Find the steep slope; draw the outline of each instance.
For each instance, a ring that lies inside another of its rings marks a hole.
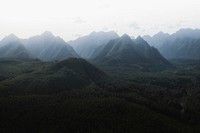
[[[136,45],[131,39],[128,35],[127,36],[126,34],[121,37],[117,39],[113,40],[112,40],[107,44],[99,47],[95,53],[94,52],[93,59],[95,60],[99,60],[99,62],[111,64],[114,63],[115,65],[115,63],[119,64],[124,63],[130,63],[137,62],[142,59],[143,60],[144,58],[135,51],[134,46],[135,45]]]
[[[6,58],[21,59],[32,59],[33,57],[27,50],[20,42],[12,42],[8,44],[1,47],[0,48],[0,58]]]
[[[199,54],[200,46],[200,29],[193,29],[187,28],[185,29],[181,29],[171,35],[166,35],[166,37],[162,38],[160,37],[156,38],[156,37],[153,36],[152,38],[145,36],[145,38],[147,41],[148,42],[154,46],[160,46],[158,47],[157,47],[163,56],[168,59],[186,59],[199,60],[200,58],[200,52]],[[158,38],[160,39],[159,43],[158,40]],[[159,33],[155,35],[155,36],[159,34],[161,33]]]
[[[32,59],[34,58],[30,53],[24,46],[20,41],[20,39],[13,34],[11,34],[7,36],[0,41],[0,58],[9,58],[26,60],[27,59]]]
[[[200,39],[184,38],[178,38],[172,41],[169,41],[165,42],[161,48],[160,49],[161,52],[166,58],[171,59],[184,59],[199,60],[200,58]]]
[[[150,46],[143,38],[139,36],[136,40],[134,40],[136,44],[137,48],[136,46],[136,50],[140,52],[140,54],[141,54],[145,57],[150,59],[152,61],[157,63],[169,65],[169,66],[171,65],[159,52],[156,48]]]
[[[198,52],[200,49],[200,29],[192,29],[189,28],[185,29],[181,29],[177,31],[177,32],[170,35],[166,34],[164,34],[161,32],[158,33],[152,37],[148,36],[145,36],[146,41],[152,45],[158,48],[160,52],[165,58],[170,59],[182,59],[199,60],[200,58],[200,53]]]
[[[111,31],[112,32],[93,32],[90,34],[89,35],[78,38],[77,40],[67,42],[75,49],[75,50],[81,57],[86,58],[90,58],[93,53],[98,46],[108,43],[110,40],[118,38],[118,36],[115,32]]]
[[[70,45],[67,44],[64,40],[59,37],[55,37],[52,33],[48,32],[45,32],[39,36],[35,36],[25,40],[22,40],[23,43],[28,50],[35,56],[42,60],[47,61],[62,60],[66,59],[70,57],[79,57],[77,54]]]
[[[20,40],[16,35],[12,34],[9,35],[3,38],[0,42],[0,47],[4,46],[12,42],[16,42]]]
[[[117,39],[111,41],[107,44],[99,47],[93,55],[93,61],[99,64],[102,64],[116,66],[131,65],[135,64],[139,65],[152,67],[155,66],[171,66],[169,62],[164,58],[162,56],[158,51],[158,50],[153,47],[149,46],[150,45],[139,36],[137,39],[133,40],[127,35],[126,34],[121,37]]]
[[[148,35],[143,36],[144,40],[146,40],[150,45],[155,47],[159,49],[159,48],[163,46],[164,44],[165,43],[169,41],[173,41],[178,38],[186,38],[199,39],[200,37],[200,29],[192,29],[188,28],[184,28],[182,29],[181,29],[170,35],[167,33],[159,32],[153,36],[152,37]]]
[[[168,39],[170,35],[167,33],[160,32],[158,33],[153,36],[152,37],[148,35],[144,36],[143,35],[143,39],[147,41],[150,45],[155,47],[156,48],[160,48],[164,42]]]

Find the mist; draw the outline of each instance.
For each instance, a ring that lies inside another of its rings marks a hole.
[[[113,0],[100,0],[102,1],[94,0],[84,0],[86,1],[76,0],[71,1],[69,0],[50,0],[52,1],[44,0],[20,0],[16,1],[8,0],[2,0],[0,7],[0,39],[7,35],[11,33],[15,34],[21,38],[26,38],[34,35],[39,34],[47,30],[52,32],[56,35],[60,36],[66,40],[66,41],[75,39],[79,37],[90,33],[93,31],[114,31],[121,35],[126,33],[132,36],[144,35],[148,34],[152,35],[160,31],[171,33],[176,31],[181,28],[199,28],[200,18],[199,19],[200,11],[199,6],[200,2],[196,0],[170,0],[166,1],[154,0],[150,1],[142,0],[121,0],[117,1]]]

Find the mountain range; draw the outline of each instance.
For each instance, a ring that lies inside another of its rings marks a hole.
[[[171,59],[185,59],[200,60],[200,29],[181,29],[173,34],[171,34],[160,32],[151,37],[148,35],[134,39],[133,39],[127,35],[120,37],[116,33],[112,31],[108,32],[93,32],[86,36],[81,37],[73,41],[65,42],[62,38],[54,36],[51,32],[46,31],[40,35],[34,36],[27,39],[21,39],[17,37],[13,34],[11,34],[0,41],[0,58],[32,59],[38,58],[43,61],[60,61],[72,57],[79,58],[79,57],[87,59],[97,63],[103,64],[124,65],[122,64],[130,65],[134,64],[151,65],[149,64],[169,65],[169,62],[164,58]]]
[[[76,58],[80,57],[78,55],[69,44],[66,43],[63,39],[59,37],[55,37],[52,33],[47,31],[40,35],[35,36],[28,39],[20,39],[13,34],[10,35],[4,38],[0,43],[0,51],[2,51],[0,55],[1,58],[12,58],[23,59],[25,58],[30,59],[37,58],[44,61],[48,61],[63,60],[72,57],[76,57]]]
[[[27,49],[28,50],[35,56],[40,59],[46,61],[62,60],[66,59],[70,57],[79,57],[77,53],[73,50],[73,48],[62,39],[59,37],[55,37],[52,33],[47,31],[48,32],[45,32],[39,36],[35,36],[28,39],[26,39],[22,40],[22,42]]]
[[[171,34],[171,35],[164,33],[160,32],[153,36],[152,37],[148,36],[149,35],[142,37],[151,45],[157,47],[160,52],[165,58],[170,59],[187,59],[196,60],[200,60],[200,29],[192,29],[186,28],[188,29],[181,29],[175,33]]]

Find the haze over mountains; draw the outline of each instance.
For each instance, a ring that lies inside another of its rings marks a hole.
[[[27,49],[28,50],[35,56],[40,59],[46,61],[58,60],[62,60],[71,57],[79,57],[77,54],[70,45],[65,42],[64,40],[59,37],[55,37],[52,33],[47,31],[48,32],[45,32],[39,36],[35,36],[28,39],[22,40],[22,42]]]
[[[1,53],[0,57],[15,58],[15,56],[11,55],[15,52],[16,56],[16,58],[27,58],[31,59],[36,58],[40,59],[44,61],[48,61],[63,60],[72,57],[79,57],[77,53],[73,50],[73,48],[62,39],[59,37],[55,37],[52,33],[47,31],[40,35],[35,36],[28,39],[20,39],[13,34],[10,35],[4,38],[0,43],[0,50],[1,50],[7,53],[3,54],[5,53]],[[20,52],[23,51],[23,55],[18,53],[22,53]],[[8,49],[5,51],[6,47]]]
[[[25,48],[25,47],[20,41],[14,34],[10,34],[10,35],[5,37],[5,38],[0,41],[0,58],[10,58],[23,59],[27,60],[25,59],[31,59],[35,57]]]
[[[11,42],[6,45],[2,46],[0,49],[0,57],[3,58],[12,58],[21,59],[25,59],[23,60],[34,58],[30,53],[24,46],[24,45],[19,42],[19,41],[15,42]]]
[[[79,38],[73,41],[72,41],[67,42],[72,46],[79,55],[84,58],[90,58],[98,46],[105,44],[106,44],[111,40],[115,39],[119,37],[116,33],[112,31],[108,32],[104,32],[100,31],[102,32],[93,32],[90,34]]]
[[[170,63],[164,58],[162,56],[158,51],[158,50],[153,47],[149,46],[149,44],[144,40],[140,36],[135,39],[132,40],[128,35],[124,34],[124,35],[117,39],[111,40],[108,44],[100,46],[94,53],[92,57],[94,61],[99,63],[102,64],[118,66],[122,65],[126,65],[137,64],[139,65],[151,67],[153,64],[154,68],[156,65],[159,66],[163,65],[164,66],[170,66]]]
[[[128,35],[124,35],[120,38],[114,31],[108,32],[93,32],[86,36],[81,37],[75,40],[66,43],[63,39],[59,37],[55,37],[52,33],[47,31],[40,35],[34,36],[27,39],[20,39],[13,34],[10,35],[1,40],[0,45],[0,57],[3,58],[33,59],[37,58],[44,61],[48,61],[63,60],[71,57],[80,58],[78,57],[84,58],[90,60],[97,60],[94,62],[100,62],[103,64],[134,64],[140,63],[147,64],[156,64],[156,62],[160,64],[169,64],[165,58],[170,59],[191,59],[200,60],[200,54],[199,52],[200,48],[200,29],[181,29],[175,33],[170,35],[167,33],[160,32],[151,37],[148,35],[134,39],[131,39]],[[162,55],[165,57],[163,59]]]
[[[155,47],[156,48],[160,48],[165,41],[167,40],[170,35],[167,33],[160,32],[158,33],[151,37],[152,36],[146,35],[142,37],[150,44],[150,45]]]
[[[170,59],[186,59],[199,60],[200,58],[200,29],[191,29],[187,28],[189,29],[181,29],[175,33],[170,35],[165,33],[160,32],[157,34],[151,37],[149,36],[144,36],[144,39],[151,45],[156,47],[161,53],[165,58]]]

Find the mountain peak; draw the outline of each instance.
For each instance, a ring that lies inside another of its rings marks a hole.
[[[143,40],[143,39],[140,35],[135,39],[138,39]]]
[[[181,29],[180,29],[175,33],[173,34],[178,34],[180,36],[187,36],[188,34],[188,36],[192,34],[195,34],[196,32],[199,33],[200,31],[199,29],[183,28]]]
[[[5,37],[5,39],[14,40],[15,41],[19,39],[15,34],[11,33],[11,34]]]
[[[136,41],[141,43],[142,41],[142,43],[145,42],[147,42],[140,36],[139,35],[136,39]]]
[[[99,32],[94,31],[89,34],[90,35],[94,35],[98,33]]]
[[[120,37],[123,38],[130,38],[130,36],[126,34],[124,34]]]
[[[167,33],[165,33],[161,31],[159,32],[152,37],[158,37],[169,36],[169,34]]]
[[[8,37],[17,38],[18,38],[15,34],[11,33],[12,34],[8,35]]]
[[[41,36],[48,37],[54,37],[54,36],[50,31],[46,31],[42,33]]]
[[[7,36],[2,39],[1,44],[2,46],[11,42],[15,42],[19,41],[19,39],[16,35],[12,34],[11,34]]]
[[[188,28],[185,28],[181,29],[171,35],[173,38],[191,38],[196,39],[200,38],[200,29],[194,29]]]
[[[120,38],[124,40],[131,40],[131,37],[129,35],[125,34],[123,34]]]
[[[132,43],[132,40],[129,35],[125,34],[120,37],[120,41],[122,41],[128,43]]]
[[[165,33],[161,31],[156,34],[165,34]]]
[[[136,44],[140,44],[138,45],[145,47],[150,47],[150,45],[140,36],[138,36],[135,40]]]

